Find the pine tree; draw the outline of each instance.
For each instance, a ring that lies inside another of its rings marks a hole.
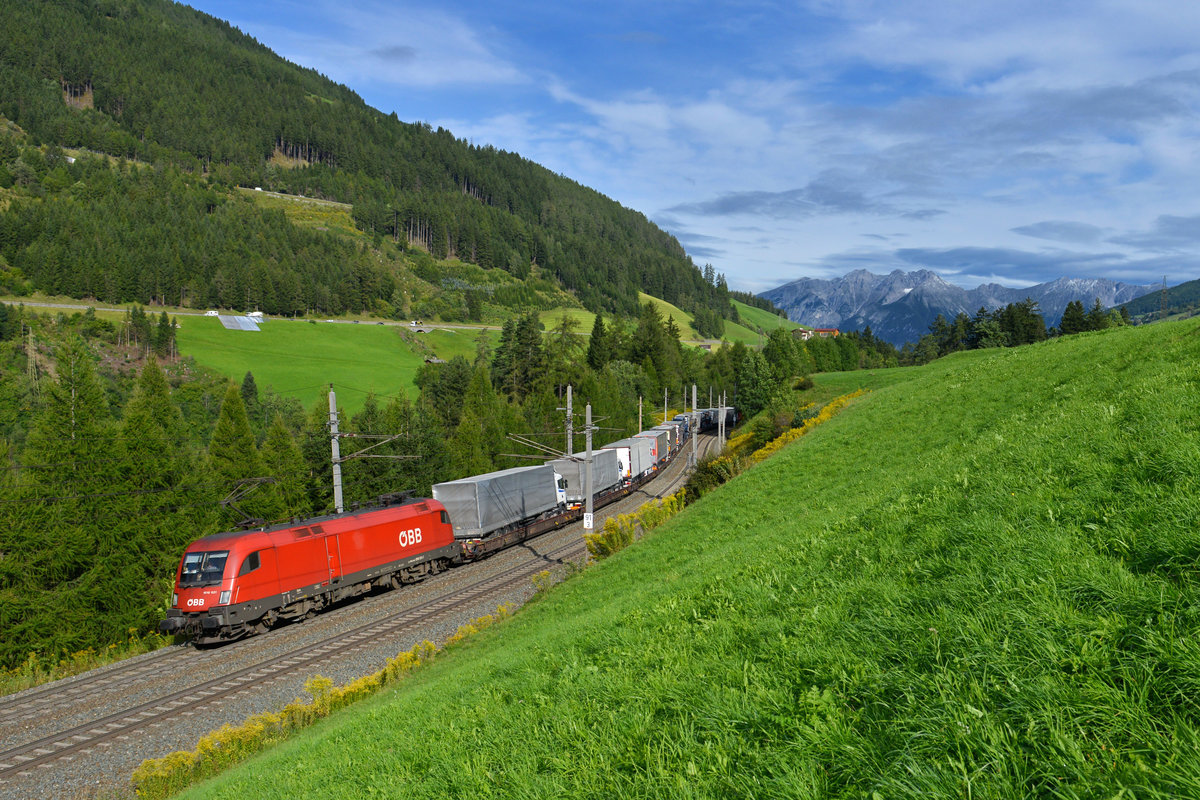
[[[1087,329],[1087,322],[1082,302],[1078,300],[1073,300],[1068,303],[1063,313],[1059,328],[1062,335],[1069,335],[1081,332]]]
[[[516,352],[517,324],[514,319],[510,318],[503,323],[499,341],[493,355],[491,366],[491,372],[496,389],[509,397],[516,395],[516,383],[519,378],[516,367]]]
[[[515,398],[522,400],[535,389],[540,380],[544,377],[546,364],[541,331],[541,324],[536,314],[531,312],[522,317],[517,324],[515,335],[515,352],[513,358],[513,376],[512,381]]]
[[[589,366],[596,371],[603,369],[610,359],[609,341],[602,314],[597,313],[595,318],[589,342],[586,359]]]
[[[217,491],[228,493],[239,481],[262,476],[263,470],[246,414],[245,407],[238,386],[231,382],[226,391],[208,449],[209,462]]]
[[[173,350],[175,335],[174,325],[164,310],[161,314],[154,335],[154,350],[157,355],[164,358],[170,356]]]
[[[171,576],[180,553],[190,540],[218,524],[216,501],[205,485],[202,467],[188,447],[182,415],[171,399],[167,379],[151,355],[141,371],[133,394],[125,408],[121,429],[121,480],[113,487],[122,490],[109,506],[114,517],[109,526],[119,544],[113,547],[108,559],[101,558],[96,569],[103,571],[118,571],[112,582],[114,589],[130,600],[127,616],[112,620],[118,634],[131,626],[146,630],[157,624],[165,610],[165,600],[171,589]]]
[[[439,425],[430,415],[423,413],[404,395],[392,400],[384,410],[384,419],[387,430],[402,435],[392,450],[398,454],[411,456],[405,459],[393,461],[392,480],[389,491],[409,491],[418,496],[429,496],[432,485],[449,477],[449,458],[450,446]]]
[[[388,474],[391,464],[390,460],[384,459],[367,458],[353,460],[343,465],[343,488],[347,501],[369,503],[379,496],[393,490],[388,481]],[[348,432],[371,435],[387,435],[393,433],[385,428],[383,413],[374,394],[367,396],[362,409],[350,418]],[[344,439],[341,446],[342,457],[346,457],[356,452],[378,445],[379,439]],[[380,447],[373,447],[371,455],[384,455],[391,452]]]
[[[455,478],[483,474],[493,471],[494,465],[488,453],[488,445],[487,436],[488,422],[477,410],[468,408],[464,412],[451,440],[451,470]]]
[[[261,452],[264,470],[276,480],[266,492],[268,499],[263,516],[268,519],[279,519],[309,516],[312,510],[310,498],[306,489],[307,468],[301,451],[281,415],[275,415],[268,429]]]
[[[490,471],[496,468],[495,458],[504,445],[506,433],[517,432],[512,426],[512,414],[508,413],[506,404],[497,396],[485,366],[475,369],[464,395],[462,413],[459,424],[455,429],[450,444],[451,469],[456,478]]]
[[[309,505],[314,511],[325,512],[333,507],[332,482],[331,443],[329,427],[329,414],[327,401],[317,401],[310,410],[301,437],[300,447],[304,459],[306,475],[306,486],[309,498]]]
[[[260,401],[258,389],[252,372],[247,371],[240,386],[240,391],[243,403],[248,419],[253,420],[257,420],[260,407]]]
[[[1109,328],[1109,318],[1099,298],[1096,298],[1093,306],[1088,312],[1086,316],[1086,330],[1103,330]]]

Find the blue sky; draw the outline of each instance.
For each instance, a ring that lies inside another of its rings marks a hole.
[[[710,261],[738,290],[761,291],[800,277],[834,277],[860,267],[878,273],[927,268],[966,288],[990,281],[1021,287],[1061,277],[1104,277],[1138,283],[1180,283],[1200,276],[1200,3],[1183,0],[996,1],[878,0],[575,2],[421,2],[304,0],[201,0],[191,5],[237,26],[282,56],[345,84],[381,111],[449,129],[458,137],[519,153],[643,213],[677,237],[699,266]]]

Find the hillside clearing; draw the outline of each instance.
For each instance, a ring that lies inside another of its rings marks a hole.
[[[382,397],[405,395],[414,400],[418,392],[413,380],[427,352],[447,361],[457,355],[473,358],[478,332],[470,329],[440,329],[414,335],[401,326],[374,323],[334,324],[276,319],[263,323],[258,332],[224,330],[217,319],[208,317],[180,317],[177,338],[180,353],[239,382],[250,371],[257,385],[287,396],[295,396],[308,408],[326,397],[331,382],[338,393],[338,403],[350,413],[359,410],[370,392]]]

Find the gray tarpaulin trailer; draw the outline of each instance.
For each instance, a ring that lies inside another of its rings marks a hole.
[[[681,444],[683,439],[683,430],[681,425],[671,420],[660,425],[654,426],[651,430],[663,430],[669,432],[671,449],[676,451]]]
[[[650,429],[637,434],[632,438],[643,438],[652,439],[655,443],[655,460],[657,464],[661,464],[667,460],[670,454],[670,434],[666,431]]]
[[[628,473],[621,476],[625,478],[636,479],[652,469],[655,463],[653,453],[654,441],[644,438],[627,438],[606,445],[603,449],[618,451],[619,456],[623,453],[628,467]]]
[[[559,502],[554,468],[548,464],[510,469],[433,485],[433,497],[444,505],[450,517],[456,538],[481,537],[521,521],[535,518],[557,506]]]
[[[585,489],[586,465],[583,459],[586,454],[576,454],[571,458],[556,459],[547,463],[566,480],[566,492],[568,504],[583,503],[586,499]],[[618,483],[622,478],[617,451],[602,449],[594,449],[592,453],[592,490],[594,495],[605,491]]]

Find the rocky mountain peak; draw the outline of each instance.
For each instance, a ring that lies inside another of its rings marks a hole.
[[[1012,288],[991,282],[969,290],[952,284],[931,270],[923,269],[907,272],[897,269],[886,275],[878,275],[865,269],[857,269],[838,279],[801,278],[760,294],[788,312],[790,320],[813,327],[837,327],[845,329],[861,329],[869,325],[875,335],[898,346],[907,341],[916,342],[940,313],[948,320],[963,312],[973,316],[981,307],[993,309],[1030,298],[1037,302],[1048,326],[1057,325],[1067,304],[1076,299],[1089,308],[1098,299],[1104,307],[1119,305],[1156,289],[1154,285],[1135,285],[1103,279],[1063,278],[1025,288]]]

